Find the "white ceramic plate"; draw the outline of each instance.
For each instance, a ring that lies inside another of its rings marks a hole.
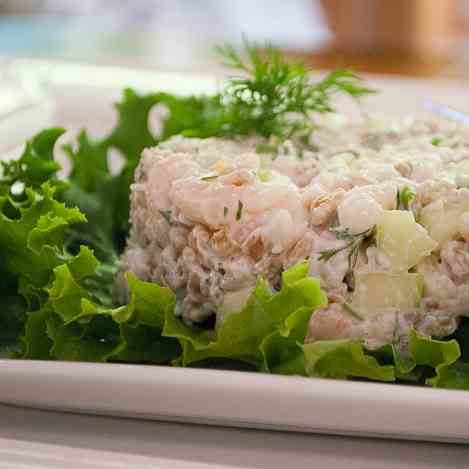
[[[0,58],[0,151],[2,155],[14,151],[15,147],[35,133],[50,125],[53,113],[53,104],[39,84],[38,80],[32,80],[20,72],[15,62]]]
[[[469,442],[469,392],[440,390],[399,385],[301,378],[252,373],[199,369],[186,369],[156,366],[0,360],[0,402],[40,408],[151,419],[179,421],[207,424],[366,436],[460,442]]]
[[[409,386],[275,376],[253,373],[131,365],[71,363],[12,360],[0,360],[0,402],[41,408],[154,419],[174,420],[222,425],[369,436],[461,442],[469,442],[469,392],[438,390]],[[140,89],[160,89],[183,94],[188,92],[201,93],[214,90],[216,78],[174,75],[37,61],[18,61],[18,67],[25,74],[45,82],[56,107],[55,123],[76,127],[85,125],[97,131],[108,127],[113,115],[110,101],[118,95],[120,89],[133,84]],[[395,114],[421,111],[421,103],[428,98],[464,111],[469,102],[469,87],[452,82],[380,77],[370,77],[371,85],[385,91],[367,101],[368,110]]]

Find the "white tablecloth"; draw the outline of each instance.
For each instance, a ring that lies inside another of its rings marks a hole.
[[[351,469],[460,468],[469,468],[469,446],[405,441],[378,440],[319,435],[235,429],[69,414],[11,407],[0,405],[0,468],[44,469],[151,468],[159,467],[185,469],[214,468],[289,468]]]

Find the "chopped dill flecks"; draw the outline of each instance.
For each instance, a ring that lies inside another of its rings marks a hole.
[[[404,188],[397,190],[396,197],[396,205],[398,210],[409,210],[412,202],[416,195],[415,191],[409,186],[405,186]]]
[[[172,223],[172,214],[171,210],[159,210],[160,213],[167,222],[167,223],[171,225]]]
[[[239,199],[238,201],[238,206],[236,214],[236,220],[239,221],[241,219],[242,215],[243,208],[243,204]]]

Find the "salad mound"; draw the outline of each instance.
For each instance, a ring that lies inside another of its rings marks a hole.
[[[0,347],[16,358],[203,366],[318,377],[395,381],[462,389],[469,389],[468,335],[469,289],[469,200],[467,154],[469,136],[464,128],[447,121],[406,119],[393,122],[368,119],[354,124],[333,113],[331,96],[343,92],[355,99],[372,92],[352,72],[340,70],[313,84],[303,65],[289,63],[273,48],[262,52],[248,44],[245,61],[231,46],[219,49],[226,63],[239,72],[217,96],[179,97],[163,93],[140,95],[128,88],[117,107],[119,122],[107,137],[94,141],[83,130],[76,143],[65,148],[73,168],[67,180],[60,180],[53,150],[64,130],[48,128],[27,142],[20,159],[3,163],[0,181],[0,299]],[[148,129],[148,115],[155,104],[167,107],[158,139]],[[118,148],[126,159],[119,174],[109,170],[107,156],[110,148]]]

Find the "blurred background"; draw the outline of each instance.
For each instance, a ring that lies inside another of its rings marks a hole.
[[[469,78],[469,13],[469,0],[173,0],[0,0],[0,56],[62,58],[101,64],[124,65],[179,71],[205,71],[216,66],[212,52],[214,44],[226,41],[239,43],[243,33],[253,40],[269,42],[305,59],[317,68],[348,66],[360,71],[426,76],[444,75]]]
[[[422,112],[428,99],[469,113],[469,89],[466,85],[469,76],[469,0],[0,0],[0,151],[16,147],[35,132],[49,125],[60,125],[72,130],[86,125],[92,134],[99,135],[112,127],[116,117],[111,103],[119,98],[123,87],[130,86],[140,91],[162,90],[179,94],[211,93],[219,87],[225,70],[218,63],[214,53],[214,45],[226,42],[241,46],[243,35],[261,44],[267,42],[304,61],[319,75],[332,68],[349,68],[365,76],[370,86],[382,91],[361,104],[359,111],[401,114]],[[176,75],[167,72],[183,72]]]

